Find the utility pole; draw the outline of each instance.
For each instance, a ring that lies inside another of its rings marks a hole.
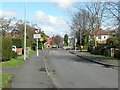
[[[26,60],[26,3],[25,1],[24,10],[24,60]]]

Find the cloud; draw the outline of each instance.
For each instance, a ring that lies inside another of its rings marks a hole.
[[[15,11],[5,10],[0,10],[0,17],[11,17],[12,15],[12,17],[16,16],[16,12]]]
[[[40,11],[36,11],[35,18],[40,24],[42,30],[44,30],[46,34],[51,36],[52,34],[57,35],[59,35],[64,36],[61,34],[64,34],[68,28],[68,26],[66,22],[63,18],[56,16],[48,15],[42,11],[38,10]]]
[[[56,2],[57,0],[2,0],[2,2]],[[103,1],[103,2],[107,2],[110,1],[110,2],[119,2],[119,0],[87,0],[85,1],[85,0],[65,0],[63,1],[63,0],[61,0],[61,2],[73,1],[73,2],[100,2]],[[59,0],[60,1],[60,0]]]
[[[119,26],[117,25],[112,26],[114,25],[109,25],[107,26],[102,26],[101,28],[104,30],[109,30],[110,31],[118,29]]]
[[[63,8],[70,8],[72,6],[73,2],[72,0],[56,0],[55,4],[60,7]]]
[[[35,18],[41,22],[42,24],[47,25],[54,25],[52,26],[57,25],[57,26],[65,24],[65,22],[62,18],[55,16],[45,14],[43,11],[37,11],[35,15]]]

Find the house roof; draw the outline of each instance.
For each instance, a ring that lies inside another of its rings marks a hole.
[[[94,30],[89,34],[94,35],[108,35],[108,32],[104,30],[100,29],[96,29]]]

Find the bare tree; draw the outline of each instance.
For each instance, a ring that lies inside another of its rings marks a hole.
[[[118,27],[116,28],[115,28],[119,36],[120,36],[120,1],[116,2],[107,2],[105,3],[106,7],[105,8],[107,9],[107,13],[109,13],[108,19],[112,18],[113,19],[111,23],[112,25]]]
[[[54,45],[52,44],[60,45],[58,44],[62,43],[62,39],[61,36],[57,35],[53,37],[52,36],[52,40],[51,44]]]
[[[106,8],[111,14],[111,15],[119,21],[120,21],[119,12],[120,14],[120,2],[106,2]]]

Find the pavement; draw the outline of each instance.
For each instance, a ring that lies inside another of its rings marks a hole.
[[[71,50],[69,52],[76,55],[77,56],[90,61],[95,63],[107,66],[120,67],[119,62],[119,60],[116,60],[108,59],[102,56],[98,55],[91,54],[87,52],[83,52]]]
[[[49,78],[45,70],[45,66],[43,60],[44,56],[44,52],[43,51],[39,51],[39,57],[35,56],[37,55],[35,54],[31,56],[25,61],[23,63],[20,67],[16,68],[3,68],[3,70],[1,71],[6,72],[10,72],[14,74],[14,76],[11,82],[11,89],[14,88],[12,89],[17,88],[53,88],[54,86],[52,82]]]

